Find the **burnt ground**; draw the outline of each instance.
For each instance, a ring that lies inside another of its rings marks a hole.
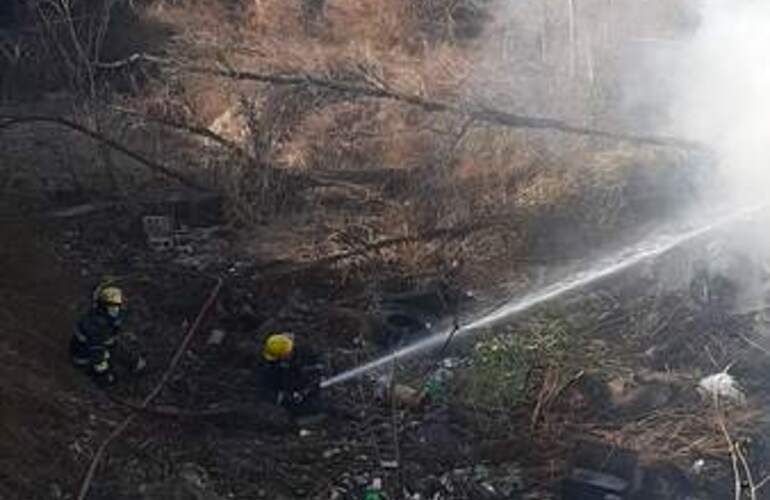
[[[277,327],[289,329],[324,354],[331,374],[375,354],[370,323],[363,313],[369,300],[364,286],[355,286],[331,269],[284,269],[270,263],[249,262],[246,266],[225,251],[205,275],[146,249],[142,241],[132,238],[131,227],[121,227],[111,218],[91,217],[61,225],[49,235],[64,261],[77,267],[86,284],[108,270],[129,293],[131,322],[151,367],[142,379],[127,381],[113,392],[109,410],[120,413],[126,403],[134,405],[153,388],[189,323],[213,286],[212,274],[227,277],[221,296],[155,406],[112,447],[88,498],[166,498],[168,484],[184,472],[205,476],[206,487],[184,484],[183,491],[191,488],[236,498],[326,498],[336,493],[341,498],[356,498],[373,478],[381,477],[391,489],[397,485],[431,492],[454,487],[456,498],[485,494],[468,468],[493,456],[507,467],[521,468],[512,459],[523,452],[526,441],[513,441],[475,427],[489,424],[496,412],[444,407],[427,408],[417,413],[395,408],[377,399],[369,381],[332,390],[333,409],[327,421],[313,425],[293,421],[285,412],[258,401],[254,368],[258,358],[259,334]],[[227,334],[219,346],[208,343],[210,332],[221,329]],[[85,288],[70,298],[82,307]],[[447,477],[447,471],[457,471],[457,477]],[[124,241],[110,247],[110,241]]]
[[[67,361],[66,345],[75,311],[71,308],[79,294],[80,277],[59,262],[36,222],[28,218],[5,216],[0,223],[3,244],[0,250],[2,307],[2,398],[2,439],[0,495],[4,498],[33,498],[49,494],[50,489],[70,487],[96,444],[97,434],[109,428],[116,415],[108,409],[95,413],[95,407],[105,405],[105,398],[74,378]]]
[[[756,313],[735,313],[728,303],[705,307],[694,302],[687,287],[661,287],[667,264],[655,264],[605,281],[500,329],[497,335],[532,335],[544,344],[552,342],[548,318],[565,318],[559,330],[569,336],[563,345],[532,348],[536,358],[527,364],[524,398],[509,406],[466,397],[464,367],[473,362],[473,346],[460,340],[446,353],[454,362],[454,377],[445,388],[448,399],[438,398],[417,409],[381,399],[371,378],[363,378],[329,389],[330,415],[324,422],[297,422],[279,409],[258,400],[255,373],[260,334],[275,328],[289,329],[323,354],[329,373],[336,373],[381,353],[375,328],[364,312],[371,309],[371,290],[334,266],[308,267],[243,258],[227,231],[211,232],[187,255],[152,253],[125,214],[105,213],[60,219],[7,217],[1,221],[3,241],[0,288],[3,294],[2,473],[2,498],[74,498],[98,446],[158,383],[179,343],[220,275],[226,279],[224,288],[159,397],[109,447],[90,486],[88,498],[158,499],[163,498],[358,498],[373,479],[380,478],[393,498],[558,498],[561,481],[572,465],[607,469],[622,477],[642,477],[632,499],[725,498],[733,482],[729,449],[717,423],[723,418],[732,437],[744,446],[757,483],[769,464],[762,412],[768,388],[763,374],[770,368]],[[108,396],[70,368],[65,349],[71,326],[96,279],[106,273],[113,275],[129,295],[129,324],[149,362],[149,373],[138,379],[127,378]],[[716,409],[693,390],[699,378],[734,364],[730,371],[744,383],[749,404]],[[432,355],[400,365],[396,378],[418,387],[439,361]],[[216,345],[210,341],[213,330],[224,330],[224,340]],[[697,474],[691,466],[704,460]]]

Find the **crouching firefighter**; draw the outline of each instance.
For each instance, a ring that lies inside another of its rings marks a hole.
[[[322,413],[324,409],[321,397],[320,384],[323,373],[323,365],[317,355],[309,350],[295,345],[294,335],[289,333],[274,333],[268,335],[264,343],[262,353],[264,363],[262,373],[263,383],[267,393],[267,397],[275,403],[286,408],[295,415],[308,415]]]
[[[131,366],[132,371],[139,372],[143,370],[146,363],[142,357],[123,350],[118,351],[119,345],[119,337],[122,327],[124,299],[122,290],[114,286],[98,287],[94,293],[92,306],[77,322],[74,334],[70,343],[70,353],[73,364],[82,369],[100,386],[112,386],[118,381],[115,369],[116,354]]]

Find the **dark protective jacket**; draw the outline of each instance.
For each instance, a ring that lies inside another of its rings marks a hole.
[[[291,359],[274,361],[265,361],[262,371],[262,381],[270,399],[276,398],[280,392],[289,395],[296,393],[307,393],[315,391],[321,379],[322,371],[322,365],[318,356],[310,351],[299,347],[294,350]]]
[[[110,357],[110,351],[114,348],[121,329],[122,321],[121,316],[113,318],[102,308],[97,306],[92,308],[78,320],[75,331],[70,344],[70,353],[75,364],[83,366],[95,367],[108,361]]]

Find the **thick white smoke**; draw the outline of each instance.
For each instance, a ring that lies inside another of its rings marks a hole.
[[[673,64],[670,68],[673,73],[668,131],[673,135],[692,139],[708,146],[717,154],[722,182],[722,194],[745,202],[752,198],[770,201],[770,99],[770,3],[765,0],[705,0],[700,3],[700,24],[692,36],[680,44]]]
[[[669,99],[667,118],[664,133],[693,140],[710,148],[716,154],[717,170],[712,172],[713,180],[706,196],[708,202],[735,206],[770,202],[770,28],[770,3],[765,0],[702,0],[693,4],[698,8],[699,24],[692,33],[680,39],[662,60],[666,62],[657,69],[666,71],[667,88],[660,93]],[[759,221],[734,227],[720,239],[712,241],[705,257],[713,272],[728,277],[738,288],[738,310],[749,311],[761,309],[767,300],[770,256],[770,234],[764,230],[767,220],[766,216]]]

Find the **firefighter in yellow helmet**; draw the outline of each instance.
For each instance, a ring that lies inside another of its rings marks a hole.
[[[121,289],[111,284],[101,284],[94,290],[92,304],[89,310],[78,320],[73,336],[70,342],[70,356],[74,365],[83,369],[101,386],[107,386],[114,385],[117,380],[115,369],[115,356],[119,338],[122,330],[124,311],[124,295]],[[138,355],[129,355],[126,350],[121,350],[121,358],[129,359],[133,370],[137,372],[142,371],[146,365],[144,359]]]
[[[264,364],[263,381],[268,393],[269,399],[295,413],[303,414],[319,412],[320,408],[320,391],[319,386],[323,371],[323,367],[318,356],[308,349],[296,345],[296,340],[294,334],[282,332],[275,332],[267,335],[262,346],[262,356]]]

